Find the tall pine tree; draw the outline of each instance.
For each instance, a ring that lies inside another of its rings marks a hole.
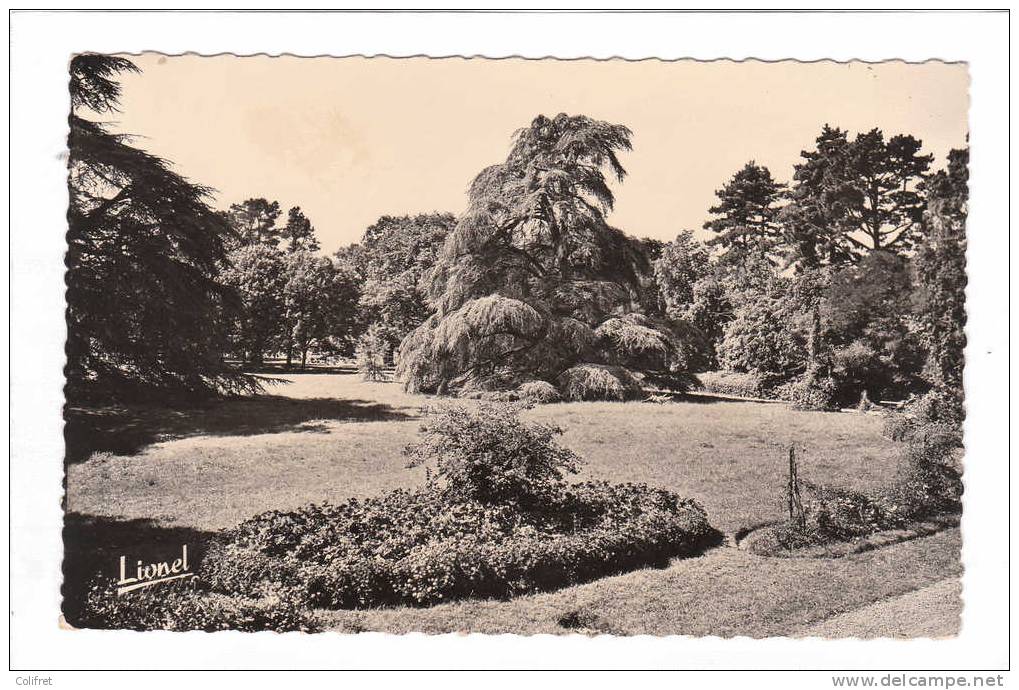
[[[730,179],[721,190],[715,192],[720,202],[708,211],[717,217],[704,223],[704,228],[717,234],[708,243],[720,245],[735,256],[745,257],[752,253],[765,257],[772,249],[780,233],[776,222],[777,204],[782,197],[783,185],[775,181],[767,168],[750,161]]]
[[[224,240],[230,232],[220,215],[208,206],[211,190],[192,183],[172,171],[170,163],[130,145],[130,137],[111,133],[106,125],[85,117],[107,115],[116,111],[121,87],[114,78],[121,72],[139,71],[128,59],[86,53],[75,57],[70,64],[71,111],[69,118],[69,189],[67,273],[67,373],[69,401],[86,397],[120,398],[150,394],[153,390],[202,395],[219,391],[252,390],[255,381],[228,368],[220,361],[227,339],[222,327],[237,304],[236,295],[215,280],[219,264],[225,259]]]

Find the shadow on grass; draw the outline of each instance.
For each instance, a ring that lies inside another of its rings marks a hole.
[[[416,416],[381,403],[355,399],[315,398],[301,399],[270,395],[260,395],[251,397],[224,399],[185,408],[176,408],[154,405],[88,407],[66,406],[65,411],[66,462],[71,463],[83,461],[94,452],[109,452],[121,455],[130,455],[155,442],[201,435],[226,436],[243,436],[289,432],[321,433],[329,430],[324,422],[374,422],[411,420]]]
[[[289,367],[283,362],[267,362],[260,365],[246,364],[236,364],[246,373],[261,375],[281,376],[303,374],[313,375],[318,374],[341,375],[354,375],[358,373],[356,366],[340,364],[335,365],[317,364],[308,364],[303,370],[299,364],[293,364]]]
[[[676,393],[673,399],[678,402],[701,404],[732,403],[756,403],[776,405],[788,405],[787,401],[775,399],[753,398],[746,398],[699,391],[688,391],[690,392]]]
[[[120,557],[124,556],[126,573],[132,577],[139,559],[144,565],[181,559],[183,545],[187,546],[189,569],[196,572],[210,541],[216,536],[215,532],[197,530],[185,527],[163,527],[148,519],[122,519],[69,513],[65,515],[63,532],[64,548],[62,596],[62,610],[68,622],[75,625],[79,618],[91,582],[98,579],[106,581],[119,579],[120,573]]]

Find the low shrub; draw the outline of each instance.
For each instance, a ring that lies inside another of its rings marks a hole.
[[[754,372],[741,372],[715,371],[698,374],[697,378],[700,382],[702,390],[706,392],[737,397],[758,398],[765,397],[766,393],[765,384],[765,379],[761,374]]]
[[[916,426],[915,421],[903,413],[890,411],[885,414],[882,430],[882,435],[886,438],[893,441],[900,442],[906,441],[912,434]]]
[[[631,372],[624,367],[598,364],[579,364],[561,373],[557,379],[558,387],[564,399],[571,400],[630,400],[639,398],[642,394],[641,384]]]
[[[960,396],[950,392],[935,389],[928,392],[912,401],[901,411],[889,413],[886,417],[883,432],[884,437],[897,441],[908,441],[918,431],[929,431],[936,429],[943,434],[950,431],[956,440],[957,445],[961,445],[961,432],[963,417],[963,410]]]
[[[500,598],[561,587],[636,568],[666,564],[671,557],[694,553],[717,538],[700,506],[666,491],[633,484],[584,483],[559,487],[542,507],[523,513],[504,504],[451,503],[435,491],[395,491],[380,497],[337,505],[312,506],[290,513],[268,513],[243,523],[231,533],[231,544],[220,567],[251,576],[245,581],[230,580],[230,587],[253,597],[264,590],[267,573],[256,566],[268,555],[284,566],[267,572],[277,587],[294,589],[307,605],[334,608],[359,608],[397,604],[426,605],[467,597]]]
[[[964,416],[961,394],[941,389],[933,389],[923,395],[908,406],[907,413],[920,423],[944,423],[961,427]]]
[[[560,486],[565,474],[578,472],[581,461],[580,457],[554,440],[563,431],[555,424],[526,422],[519,417],[522,406],[505,404],[483,404],[472,408],[453,405],[430,410],[428,420],[421,426],[422,440],[407,447],[405,453],[409,458],[409,466],[435,465],[436,481],[430,488],[444,499],[454,503],[474,502],[510,505],[524,511],[534,503],[545,500],[547,494]]]
[[[384,381],[388,379],[385,369],[386,360],[389,354],[389,346],[384,336],[382,328],[377,324],[373,324],[367,331],[358,338],[355,348],[355,356],[357,368],[364,381]]]
[[[198,630],[211,632],[221,630],[254,631],[271,630],[280,632],[293,631],[315,632],[321,628],[319,622],[309,614],[303,604],[284,589],[270,591],[263,586],[259,597],[236,596],[232,591],[229,595],[198,588],[191,584],[174,582],[161,585],[156,589],[146,589],[117,595],[115,582],[95,580],[88,590],[80,618],[70,622],[77,627],[107,629],[188,631]]]
[[[867,494],[849,489],[828,487],[803,482],[807,497],[804,501],[805,524],[802,530],[808,535],[814,535],[817,541],[844,541],[867,535],[894,526],[889,523],[888,516],[880,501]]]
[[[558,389],[552,384],[546,381],[535,380],[525,382],[517,389],[516,393],[520,399],[542,404],[558,402],[562,399]]]

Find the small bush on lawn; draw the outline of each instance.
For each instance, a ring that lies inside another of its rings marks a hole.
[[[829,411],[838,410],[838,399],[839,391],[837,383],[832,377],[822,375],[816,372],[808,372],[795,384],[790,389],[794,409],[804,410]]]
[[[246,521],[232,531],[223,550],[207,560],[222,573],[210,579],[228,589],[257,597],[267,586],[295,592],[311,606],[354,608],[394,604],[426,605],[463,597],[503,597],[560,587],[635,568],[666,563],[670,557],[693,553],[717,538],[700,506],[669,492],[636,484],[566,483],[564,476],[577,470],[580,458],[556,443],[557,427],[520,421],[515,405],[482,405],[473,410],[454,406],[437,412],[425,426],[423,440],[407,450],[413,464],[427,464],[430,480],[418,491],[397,490],[362,502],[354,499],[340,505],[312,505],[293,512],[270,512]],[[276,561],[274,568],[263,568],[266,558]]]
[[[557,402],[561,400],[561,396],[557,388],[552,384],[546,381],[535,380],[526,382],[519,387],[516,392],[521,400],[525,400],[541,404],[545,404]]]
[[[71,622],[78,627],[107,629],[188,631],[193,630],[211,631],[226,630],[253,631],[271,630],[280,632],[291,631],[313,632],[320,629],[319,623],[307,613],[306,608],[285,590],[265,591],[257,598],[227,595],[202,590],[186,583],[168,583],[148,589],[130,592],[117,596],[115,582],[95,580],[89,589],[80,619]]]
[[[710,393],[740,397],[757,398],[764,397],[766,393],[764,377],[760,373],[750,372],[738,372],[717,371],[701,373],[697,377],[703,390]]]
[[[935,425],[943,430],[953,428],[961,445],[961,431],[964,415],[960,395],[947,391],[934,389],[914,400],[901,411],[889,413],[886,417],[882,435],[892,440],[907,441],[919,430]]]
[[[639,382],[630,371],[623,367],[597,364],[579,364],[561,373],[556,381],[563,397],[568,400],[631,400],[642,396],[642,388]]]
[[[385,339],[382,329],[378,324],[372,324],[365,333],[358,338],[355,349],[355,356],[357,368],[364,381],[383,381],[387,380],[385,365],[389,350],[389,346]]]
[[[470,409],[455,405],[431,411],[431,417],[422,427],[422,439],[405,450],[411,467],[434,463],[438,478],[436,489],[442,497],[454,503],[473,502],[507,505],[527,511],[534,501],[544,500],[549,492],[559,487],[566,473],[577,473],[581,460],[576,454],[554,441],[563,431],[553,424],[524,422],[519,416],[520,406],[489,404]]]

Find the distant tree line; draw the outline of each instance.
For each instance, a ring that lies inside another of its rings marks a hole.
[[[627,397],[648,383],[682,390],[697,372],[714,369],[753,373],[833,405],[861,395],[898,396],[933,388],[957,391],[961,405],[968,152],[953,150],[945,168],[935,171],[919,140],[906,134],[887,138],[878,129],[856,135],[826,125],[785,184],[752,160],[722,186],[703,226],[707,242],[685,229],[671,242],[634,238],[608,223],[615,199],[609,183],[626,177],[618,155],[632,146],[629,129],[583,116],[538,117],[515,135],[507,160],[482,170],[470,186],[465,213],[383,217],[366,229],[360,241],[325,256],[311,220],[296,205],[285,213],[277,201],[251,197],[220,213],[210,208],[211,191],[175,174],[169,163],[131,146],[131,140],[82,115],[108,115],[118,107],[117,73],[136,69],[125,59],[83,54],[71,62],[67,367],[69,394],[117,396],[156,389],[193,394],[254,390],[258,382],[246,374],[276,356],[293,368],[305,367],[311,354],[342,356],[392,364],[410,390],[445,393],[474,389],[503,390],[537,380],[579,397]]]
[[[705,367],[757,373],[777,384],[794,382],[826,407],[853,403],[863,395],[901,397],[935,387],[951,393],[961,406],[965,313],[964,308],[968,149],[951,150],[945,169],[931,172],[932,157],[920,154],[921,142],[908,134],[886,138],[877,128],[852,138],[845,131],[825,126],[812,149],[802,153],[789,186],[775,181],[767,168],[750,161],[715,194],[719,200],[704,228],[713,234],[703,245],[687,230],[663,247],[654,264],[662,312],[690,322],[708,337],[703,355]]]

